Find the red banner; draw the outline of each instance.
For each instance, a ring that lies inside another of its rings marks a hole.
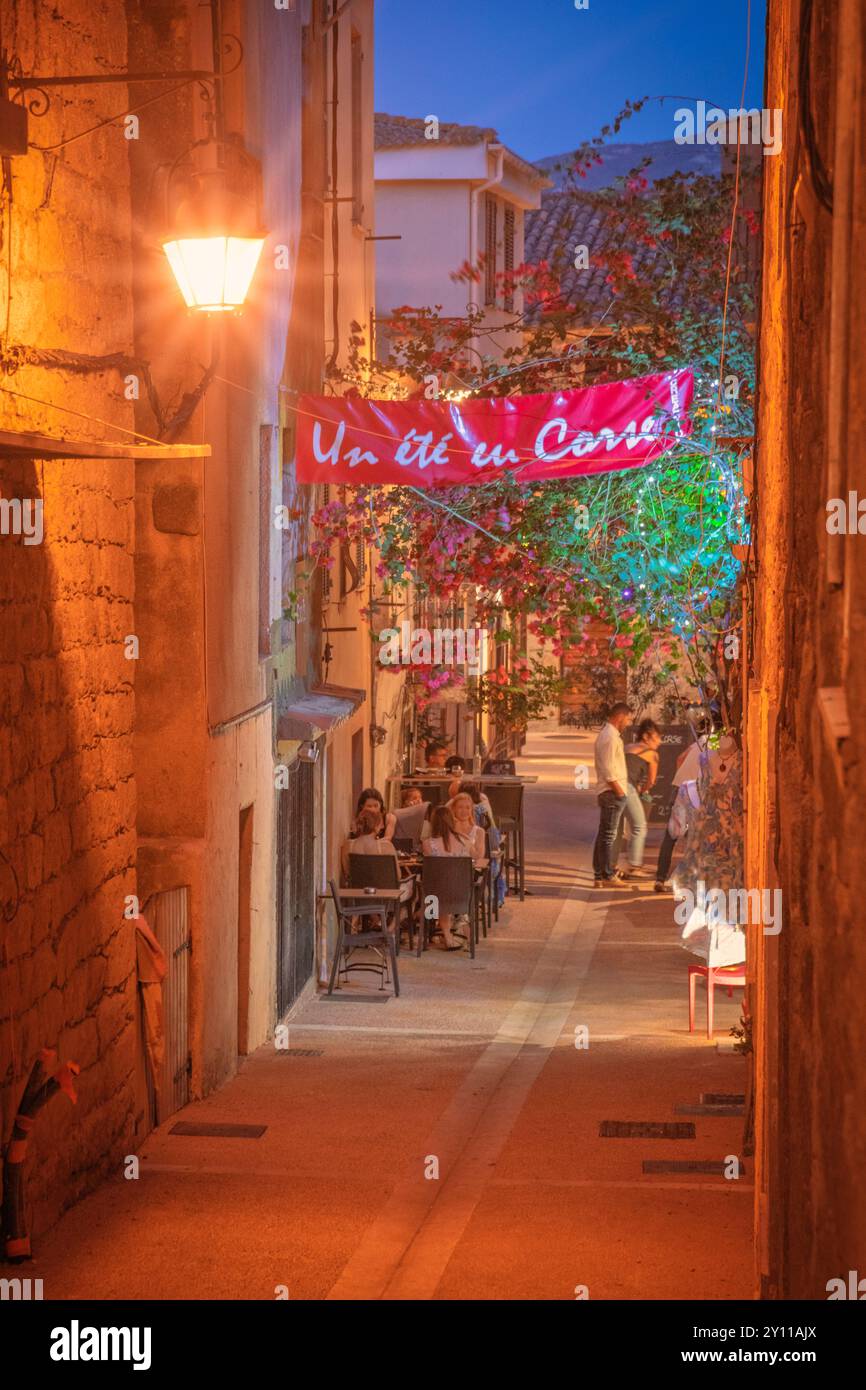
[[[298,407],[297,479],[303,483],[400,484],[426,488],[483,483],[504,469],[525,483],[636,468],[650,463],[691,430],[690,409],[694,386],[693,372],[685,370],[586,388],[508,398],[468,398],[460,402],[420,399],[401,401],[302,395]]]

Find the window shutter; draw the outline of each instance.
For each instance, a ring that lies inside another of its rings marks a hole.
[[[506,278],[505,307],[507,312],[514,312],[515,300],[512,277],[514,268],[515,218],[515,210],[509,206],[504,213],[504,271]]]
[[[497,206],[495,198],[487,193],[485,200],[485,213],[486,217],[485,228],[485,305],[490,306],[495,304],[496,280],[497,222]]]

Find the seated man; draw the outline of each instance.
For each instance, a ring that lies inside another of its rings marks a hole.
[[[424,754],[425,766],[419,771],[427,771],[444,772],[446,768],[447,754],[447,745],[438,741],[432,741],[425,746]]]

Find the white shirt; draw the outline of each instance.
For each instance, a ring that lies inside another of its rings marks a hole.
[[[608,721],[603,727],[595,742],[595,767],[599,793],[612,789],[611,783],[616,782],[625,793],[628,778],[624,744],[620,732]]]

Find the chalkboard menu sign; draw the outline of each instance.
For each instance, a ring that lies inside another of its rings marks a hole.
[[[668,820],[670,807],[673,797],[673,788],[672,783],[679,756],[690,747],[694,740],[691,726],[687,724],[660,725],[662,740],[659,750],[659,769],[657,778],[651,793],[652,800],[648,812],[648,819],[654,823],[664,822]],[[636,742],[636,729],[630,729],[625,738],[626,744]]]

